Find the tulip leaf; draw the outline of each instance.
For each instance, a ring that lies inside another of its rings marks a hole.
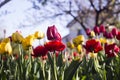
[[[64,76],[64,80],[72,80],[73,77],[78,68],[81,63],[79,60],[75,60],[77,61],[72,61],[68,68],[65,69]]]
[[[62,54],[60,54],[57,59],[57,66],[62,67],[63,65],[63,59]]]
[[[50,53],[48,53],[48,58],[50,63],[53,68],[54,66],[53,67],[54,62],[53,64],[53,59],[51,57]]]

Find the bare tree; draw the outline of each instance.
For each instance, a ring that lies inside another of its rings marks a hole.
[[[40,6],[41,2],[44,2],[44,4],[42,3],[44,7],[49,4],[51,5],[48,7],[53,7],[50,9],[52,9],[57,12],[53,13],[47,9],[46,10],[45,8],[46,12],[50,12],[50,15],[46,15],[43,17],[47,18],[51,18],[56,17],[63,15],[69,15],[73,17],[74,19],[75,20],[80,23],[80,24],[83,28],[85,31],[87,27],[85,21],[86,20],[88,20],[85,18],[89,18],[92,14],[94,17],[94,19],[93,20],[95,24],[92,25],[96,26],[94,25],[99,26],[100,24],[109,23],[107,24],[112,23],[116,23],[114,22],[118,20],[118,18],[120,11],[120,0],[88,0],[85,2],[89,3],[83,6],[81,2],[83,1],[81,0],[54,0],[56,1],[50,0],[39,0],[35,1],[33,0],[29,0],[33,2],[34,6],[34,8],[36,8],[40,10]],[[39,1],[39,5],[38,3]]]
[[[85,5],[83,6],[82,0],[54,0],[56,1],[50,0],[27,0],[30,1],[33,3],[33,7],[32,8],[39,12],[38,15],[35,14],[36,12],[33,14],[33,18],[34,17],[36,22],[38,22],[42,19],[49,18],[53,18],[58,17],[62,15],[70,15],[75,20],[82,26],[85,31],[88,25],[84,22],[88,19],[86,18],[89,18],[92,14],[94,17],[94,19],[93,20],[95,24],[92,24],[98,26],[101,24],[108,23],[115,23],[115,21],[117,21],[119,17],[118,18],[120,11],[120,0],[86,0],[86,3],[84,3]],[[2,0],[0,3],[0,8],[6,4],[12,0]],[[38,11],[42,11],[40,10],[44,9],[45,12],[47,12],[47,14],[43,12],[41,16],[41,12]],[[49,6],[51,10],[50,10],[46,8],[43,8],[47,6],[47,5],[49,5]],[[86,4],[87,3],[89,4]],[[36,16],[38,17],[35,17]]]

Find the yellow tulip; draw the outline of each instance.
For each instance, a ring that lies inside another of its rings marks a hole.
[[[35,38],[34,35],[31,35],[27,36],[24,40],[23,38],[22,44],[24,49],[28,49],[26,48],[31,47],[33,42]]]
[[[95,37],[95,32],[93,31],[91,31],[90,34],[91,37]]]
[[[73,39],[73,43],[76,47],[80,44],[85,40],[83,35],[81,35],[77,36],[77,37]]]
[[[103,44],[107,43],[107,40],[104,38],[100,38],[100,42]]]
[[[76,48],[78,52],[82,52],[82,45],[78,45]]]
[[[36,37],[34,38],[40,39],[44,38],[44,33],[40,31],[36,31],[34,35]]]
[[[3,47],[5,47],[5,43],[1,43],[0,46],[0,54],[3,54],[5,52],[5,48]]]
[[[12,48],[10,43],[10,39],[8,42],[2,42],[0,45],[0,52],[1,54],[6,53],[11,54],[12,52]]]
[[[14,42],[21,43],[23,39],[23,36],[18,32],[16,32],[12,34],[12,41]]]
[[[67,42],[67,47],[71,49],[73,49],[74,48],[74,44],[70,42]]]
[[[11,41],[10,40],[9,38],[8,38],[6,38],[1,41],[6,43]]]

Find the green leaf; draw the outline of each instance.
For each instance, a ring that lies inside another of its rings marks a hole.
[[[56,61],[56,57],[54,53],[53,56],[54,54],[53,60],[50,54],[48,54],[48,56],[49,62],[51,66],[51,70],[53,71],[51,75],[53,78],[51,79],[57,80],[57,72]]]
[[[62,67],[63,65],[63,61],[62,52],[57,58],[57,66]]]
[[[53,59],[51,57],[50,53],[48,53],[48,58],[50,63],[53,68],[54,66],[53,67],[54,64]]]
[[[86,76],[82,76],[82,79],[80,80],[86,80]]]
[[[79,60],[75,60],[77,61],[72,61],[68,68],[65,69],[64,76],[64,80],[72,80],[73,77],[78,68],[81,63]]]

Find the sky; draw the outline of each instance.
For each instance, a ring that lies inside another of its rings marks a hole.
[[[56,25],[57,29],[58,27],[58,32],[60,32],[61,36],[64,37],[68,34],[69,34],[69,29],[64,27],[68,24],[67,23],[71,21],[73,19],[69,16],[64,16],[56,18],[50,19],[45,19],[44,21],[40,21],[40,22],[33,25],[30,24],[33,23],[34,23],[34,19],[29,15],[31,15],[35,12],[32,8],[31,10],[32,5],[33,4],[26,0],[13,0],[9,2],[0,9],[0,31],[1,29],[0,33],[0,37],[3,37],[3,30],[6,30],[6,37],[8,37],[12,35],[12,33],[14,33],[16,31],[21,31],[22,35],[25,37],[30,34],[32,34],[36,31],[43,31],[45,34],[48,26]],[[29,25],[26,27],[22,27],[22,25]],[[46,11],[46,13],[44,12],[46,15],[47,13]],[[64,17],[68,17],[67,19]],[[36,14],[34,15],[37,15],[37,11]],[[49,6],[48,8],[50,8]]]

